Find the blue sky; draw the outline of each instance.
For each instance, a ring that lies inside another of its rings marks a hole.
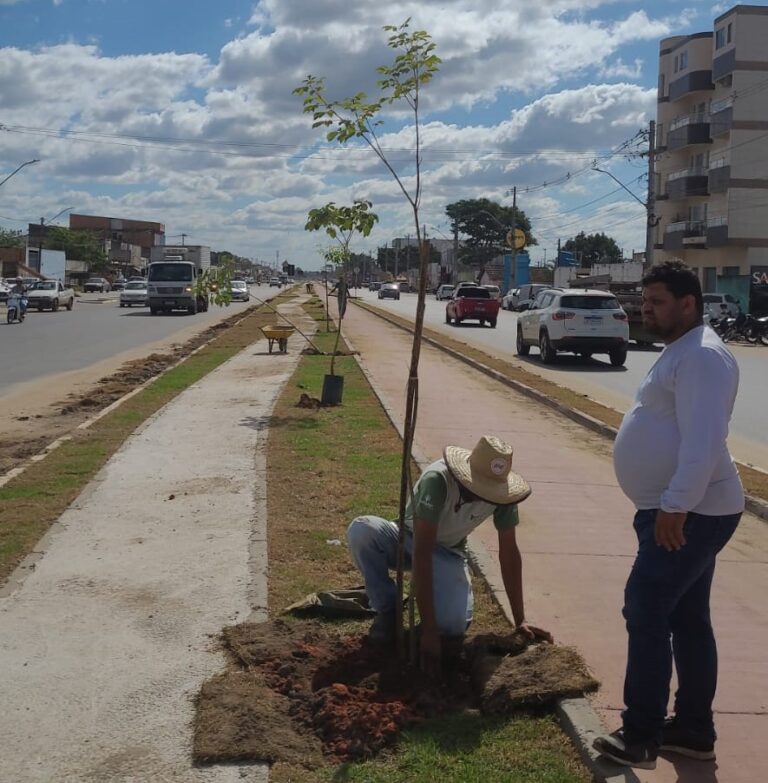
[[[373,87],[376,67],[390,59],[381,27],[413,16],[413,26],[430,31],[444,64],[424,95],[425,185],[423,211],[429,234],[447,233],[444,204],[463,198],[489,197],[507,204],[513,184],[540,240],[534,260],[580,230],[612,233],[627,253],[644,245],[643,208],[622,191],[606,176],[588,170],[591,157],[631,139],[654,113],[658,39],[711,28],[713,18],[729,6],[703,2],[649,2],[641,8],[625,1],[530,0],[395,0],[384,5],[377,0],[284,0],[196,2],[165,0],[0,0],[0,123],[12,130],[0,133],[0,172],[8,173],[26,159],[40,158],[0,188],[0,226],[13,229],[71,206],[78,212],[163,221],[169,235],[187,233],[195,241],[259,258],[272,259],[276,252],[308,268],[318,267],[318,237],[302,231],[308,210],[332,200],[372,199],[381,224],[359,249],[368,249],[412,230],[407,206],[387,172],[365,151],[327,147],[290,92],[307,73],[328,76],[329,90],[338,97]],[[407,116],[389,115],[381,132],[407,180],[414,133]],[[642,162],[611,158],[611,171],[643,197]]]

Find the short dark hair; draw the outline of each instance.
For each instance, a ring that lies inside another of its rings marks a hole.
[[[657,283],[663,283],[676,299],[692,294],[695,300],[699,316],[703,316],[704,308],[702,290],[698,276],[695,271],[679,260],[668,260],[655,265],[641,278],[643,287]]]

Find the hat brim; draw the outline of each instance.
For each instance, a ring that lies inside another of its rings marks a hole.
[[[446,446],[444,450],[444,459],[451,473],[465,488],[485,501],[497,505],[507,505],[521,502],[527,498],[532,492],[530,485],[523,477],[511,470],[505,481],[493,480],[472,475],[469,459],[471,454],[470,450],[455,446]]]

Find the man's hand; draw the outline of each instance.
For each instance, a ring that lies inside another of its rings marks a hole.
[[[431,630],[425,630],[422,625],[420,644],[420,669],[428,676],[436,678],[440,677],[441,653],[441,642],[439,634],[436,628]]]
[[[523,622],[522,624],[518,625],[516,630],[520,631],[531,641],[544,641],[548,643],[553,643],[554,641],[552,634],[546,630]]]
[[[686,544],[683,529],[687,516],[685,512],[676,513],[666,512],[660,509],[657,512],[654,533],[655,543],[670,552],[677,551]]]

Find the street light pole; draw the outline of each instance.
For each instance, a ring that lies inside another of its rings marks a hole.
[[[34,160],[27,161],[18,166],[15,170],[8,175],[0,182],[0,186],[1,186],[22,169],[26,166],[34,164],[41,161],[38,159],[32,159]]]

